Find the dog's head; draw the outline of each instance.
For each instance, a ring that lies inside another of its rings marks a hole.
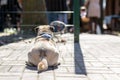
[[[44,58],[38,63],[37,68],[39,73],[40,72],[44,71],[48,69],[48,63],[46,59]]]
[[[35,28],[35,29],[37,32],[38,37],[39,36],[44,33],[45,33],[53,35],[54,29],[54,27],[49,25],[41,25]]]

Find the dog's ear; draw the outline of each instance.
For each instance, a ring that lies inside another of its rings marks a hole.
[[[35,32],[38,32],[39,28],[39,26],[34,28]]]
[[[55,29],[53,25],[52,27],[50,24],[50,29],[53,33]]]

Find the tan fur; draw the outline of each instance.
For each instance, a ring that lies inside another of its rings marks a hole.
[[[50,28],[53,28],[53,26],[45,25],[41,25],[43,26],[39,26],[35,29],[38,29],[37,37],[38,36],[42,33],[45,32],[50,34],[53,35],[53,33]]]
[[[58,64],[59,51],[58,50],[56,47],[56,45],[54,41],[50,39],[46,39],[40,36],[41,33],[47,33],[52,34],[54,33],[50,30],[50,26],[46,25],[37,27],[38,29],[38,35],[35,40],[35,42],[33,46],[33,47],[28,54],[28,62],[33,64],[33,65],[37,66],[38,70],[38,71],[42,71],[47,70],[48,66],[53,66]]]

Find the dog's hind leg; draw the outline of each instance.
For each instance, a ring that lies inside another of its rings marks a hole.
[[[40,60],[39,59],[39,53],[40,55],[39,51],[35,50],[34,50],[28,53],[28,62],[33,64],[33,65],[37,66],[37,64],[38,64]]]
[[[31,54],[33,53],[29,52],[28,55],[28,61],[25,62],[27,66],[36,66],[31,62],[33,62],[33,58]]]

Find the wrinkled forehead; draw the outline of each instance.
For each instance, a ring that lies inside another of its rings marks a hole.
[[[50,26],[48,25],[42,25],[37,27],[41,30],[49,30]]]

